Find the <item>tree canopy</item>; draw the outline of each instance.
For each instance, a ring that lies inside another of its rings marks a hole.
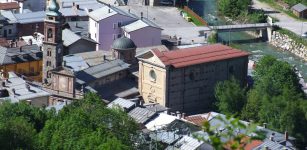
[[[92,93],[88,93],[82,100],[78,100],[67,106],[57,113],[53,110],[48,111],[44,109],[35,107],[22,103],[13,104],[6,102],[0,105],[0,142],[1,148],[8,149],[89,149],[100,149],[111,150],[134,149],[135,142],[132,137],[137,134],[138,125],[134,121],[132,118],[128,117],[126,113],[119,109],[112,109],[106,108],[102,100],[96,95]]]

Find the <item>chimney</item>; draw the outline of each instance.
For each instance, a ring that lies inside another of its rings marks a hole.
[[[274,139],[275,133],[272,133],[269,138],[269,140],[274,141]]]
[[[108,12],[109,13],[111,13],[111,9],[109,7]]]
[[[5,81],[2,82],[2,87],[5,87],[6,85]]]
[[[141,12],[141,21],[143,18],[143,12]]]
[[[175,113],[171,112],[171,115],[174,116],[175,116]]]
[[[32,45],[33,43],[32,39],[29,39],[29,45]]]
[[[74,7],[76,5],[74,1],[73,3],[72,3]]]
[[[128,13],[130,13],[130,11],[132,10],[128,9]]]
[[[26,87],[28,91],[31,91],[30,87],[31,86],[27,84]]]
[[[269,147],[267,146],[264,147],[265,150],[269,150]]]
[[[191,40],[191,44],[193,45],[194,44],[194,40]]]
[[[22,52],[22,47],[19,47],[20,52]]]
[[[78,27],[78,22],[75,22],[75,27]]]
[[[16,92],[14,88],[13,87],[12,91],[15,96]]]
[[[63,61],[63,66],[66,67],[66,61]]]
[[[80,5],[76,4],[78,5],[75,6],[77,10],[80,8]]]
[[[182,113],[182,118],[185,119],[186,113]]]
[[[178,119],[181,119],[181,115],[179,111],[176,111],[176,115]]]
[[[32,103],[32,101],[30,100],[26,100],[27,104],[31,105]]]
[[[263,127],[266,128],[267,128],[267,123],[263,123]]]
[[[288,131],[285,131],[285,132],[284,136],[286,141],[288,141],[289,137]]]

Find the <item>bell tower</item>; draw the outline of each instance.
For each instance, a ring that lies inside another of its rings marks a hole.
[[[61,27],[62,21],[62,15],[59,11],[59,6],[56,0],[50,0],[49,5],[46,12],[46,17],[44,21],[44,32],[43,53],[43,83],[46,84],[50,83],[51,77],[51,70],[61,66],[62,64],[63,58],[62,31]]]

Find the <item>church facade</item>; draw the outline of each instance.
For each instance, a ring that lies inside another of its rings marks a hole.
[[[215,100],[214,93],[214,89],[217,82],[226,80],[233,76],[241,81],[241,85],[245,84],[245,80],[247,76],[248,58],[249,53],[238,50],[223,45],[217,44],[215,45],[204,46],[171,51],[161,51],[154,49],[140,56],[139,57],[139,91],[145,102],[146,103],[158,103],[171,109],[171,111],[179,111],[191,114],[207,111],[211,109]]]

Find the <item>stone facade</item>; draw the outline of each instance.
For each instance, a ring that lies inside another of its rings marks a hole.
[[[272,37],[272,39],[270,43],[274,46],[283,50],[284,51],[288,51],[292,53],[301,58],[302,58],[307,61],[307,47],[305,46],[301,43],[297,42],[292,39],[287,35],[280,33],[276,31],[274,31]]]

